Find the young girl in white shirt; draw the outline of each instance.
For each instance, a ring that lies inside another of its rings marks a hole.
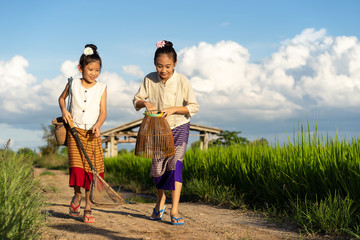
[[[104,177],[104,164],[103,153],[100,136],[100,128],[106,118],[106,98],[107,94],[106,85],[97,81],[99,75],[101,70],[102,62],[95,45],[90,44],[86,45],[83,53],[80,58],[78,69],[82,74],[82,78],[78,79],[73,79],[72,82],[68,83],[59,98],[59,105],[62,112],[63,119],[67,124],[71,120],[76,128],[78,134],[87,154],[101,177]],[[72,216],[80,216],[81,192],[81,188],[85,188],[85,198],[86,202],[85,206],[83,219],[85,223],[94,223],[95,219],[91,212],[90,189],[92,178],[92,172],[83,154],[76,144],[75,140],[69,132],[67,134],[67,142],[69,162],[69,186],[74,188],[74,195],[70,203],[69,212]],[[71,98],[69,111],[66,109],[65,100],[70,95]]]
[[[160,176],[153,173],[152,174],[157,191],[157,203],[149,219],[156,220],[161,220],[166,209],[165,205],[166,197],[163,190],[171,190],[172,204],[170,215],[172,225],[184,225],[184,220],[179,214],[179,203],[182,185],[182,177],[183,161],[188,141],[190,124],[190,118],[198,111],[199,107],[189,80],[183,75],[175,71],[175,67],[177,63],[177,55],[172,43],[168,41],[163,40],[156,43],[157,49],[155,53],[154,62],[157,71],[149,74],[144,79],[140,87],[133,100],[134,107],[137,111],[144,107],[150,112],[163,112],[173,132],[175,147],[175,156],[171,157],[165,159],[165,173]]]

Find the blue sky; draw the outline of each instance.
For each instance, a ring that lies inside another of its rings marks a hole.
[[[297,129],[299,124],[309,118],[310,122],[318,121],[318,131],[332,135],[338,129],[341,136],[352,136],[359,133],[360,82],[360,30],[357,25],[360,21],[360,2],[355,0],[335,1],[225,1],[91,1],[16,1],[0,1],[0,145],[12,138],[12,148],[29,147],[36,150],[43,144],[41,124],[49,125],[51,119],[61,114],[56,101],[64,87],[69,76],[79,76],[75,67],[86,43],[95,43],[103,60],[103,68],[99,80],[108,84],[108,117],[102,129],[105,130],[141,117],[141,112],[137,112],[132,108],[131,101],[144,75],[154,70],[153,57],[156,41],[164,39],[172,41],[179,55],[177,71],[186,75],[192,83],[200,105],[200,112],[193,118],[192,122],[234,131],[242,131],[242,136],[252,140],[263,137],[272,142],[275,138],[286,139],[286,133]]]

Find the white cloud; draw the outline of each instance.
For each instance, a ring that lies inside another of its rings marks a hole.
[[[231,89],[234,85],[238,87],[247,85],[247,82],[243,81],[236,81],[240,78],[243,79],[248,70],[247,67],[250,55],[246,49],[237,43],[230,41],[222,41],[214,45],[202,42],[199,45],[184,49],[179,52],[179,59],[177,67],[178,67],[179,71],[192,78],[194,78],[195,84],[199,86],[197,89],[200,92],[204,92],[208,93],[217,90],[226,90]],[[201,88],[200,86],[207,86],[205,88]]]
[[[123,70],[126,74],[140,78],[143,78],[144,76],[144,75],[143,71],[140,70],[140,66],[134,65],[127,65],[122,67]]]
[[[255,119],[286,119],[295,116],[299,111],[302,113],[311,109],[324,107],[333,108],[352,108],[360,105],[360,84],[358,80],[360,76],[360,45],[357,38],[344,36],[338,37],[327,36],[325,29],[316,30],[312,29],[305,29],[302,33],[283,42],[279,50],[259,64],[249,63],[250,54],[244,47],[234,41],[223,41],[213,44],[202,42],[198,45],[183,49],[179,52],[178,71],[188,76],[198,96],[198,100],[202,103],[200,111],[205,111],[207,116],[219,116],[225,119],[248,117]]]
[[[26,69],[29,65],[28,61],[23,57],[21,56],[14,56],[9,62],[1,61],[0,64],[0,107],[6,111],[14,113],[19,113],[26,109],[34,110],[39,109],[38,105],[30,100],[34,95],[36,98],[36,93],[32,87],[36,82],[36,78],[32,75],[26,72]]]
[[[67,76],[75,76],[79,75],[78,64],[78,63],[79,62],[75,61],[66,60],[61,66],[60,68],[62,75]]]
[[[24,57],[20,56],[14,56],[11,60],[7,62],[3,61],[0,61],[0,91],[4,91],[10,87],[26,87],[36,82],[36,81],[35,77],[30,74],[26,73],[26,69],[29,65],[29,63]]]
[[[178,53],[180,60],[178,66],[179,72],[184,72],[189,78],[192,83],[195,90],[198,94],[198,100],[202,103],[201,107],[201,111],[205,111],[209,115],[218,116],[225,119],[234,118],[240,115],[271,119],[279,117],[289,116],[296,109],[301,108],[296,103],[288,102],[286,97],[280,91],[276,91],[272,89],[266,72],[263,65],[249,63],[250,55],[246,49],[237,43],[230,41],[222,41],[214,45],[202,42],[199,45],[184,49]],[[274,75],[283,77],[284,73],[281,71],[276,71]],[[282,84],[282,79],[274,78]],[[222,113],[226,110],[226,114]]]
[[[113,111],[120,115],[129,114],[134,114],[134,109],[132,104],[132,100],[140,85],[140,82],[132,81],[128,82],[118,75],[114,73],[105,72],[101,74],[101,81],[107,84],[107,94],[108,98],[107,102],[108,108],[113,109]]]

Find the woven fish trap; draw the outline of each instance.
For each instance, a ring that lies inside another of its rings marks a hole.
[[[145,116],[141,124],[137,137],[135,149],[135,155],[141,157],[158,159],[159,158],[164,158],[172,156],[175,154],[175,149],[173,136],[172,131],[166,119],[162,115],[145,113]]]

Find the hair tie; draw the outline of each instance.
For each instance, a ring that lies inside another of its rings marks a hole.
[[[89,47],[86,47],[84,50],[83,54],[86,56],[94,54],[93,49]]]
[[[164,40],[160,40],[162,41],[158,41],[156,44],[156,47],[159,48],[165,47],[165,41]]]

